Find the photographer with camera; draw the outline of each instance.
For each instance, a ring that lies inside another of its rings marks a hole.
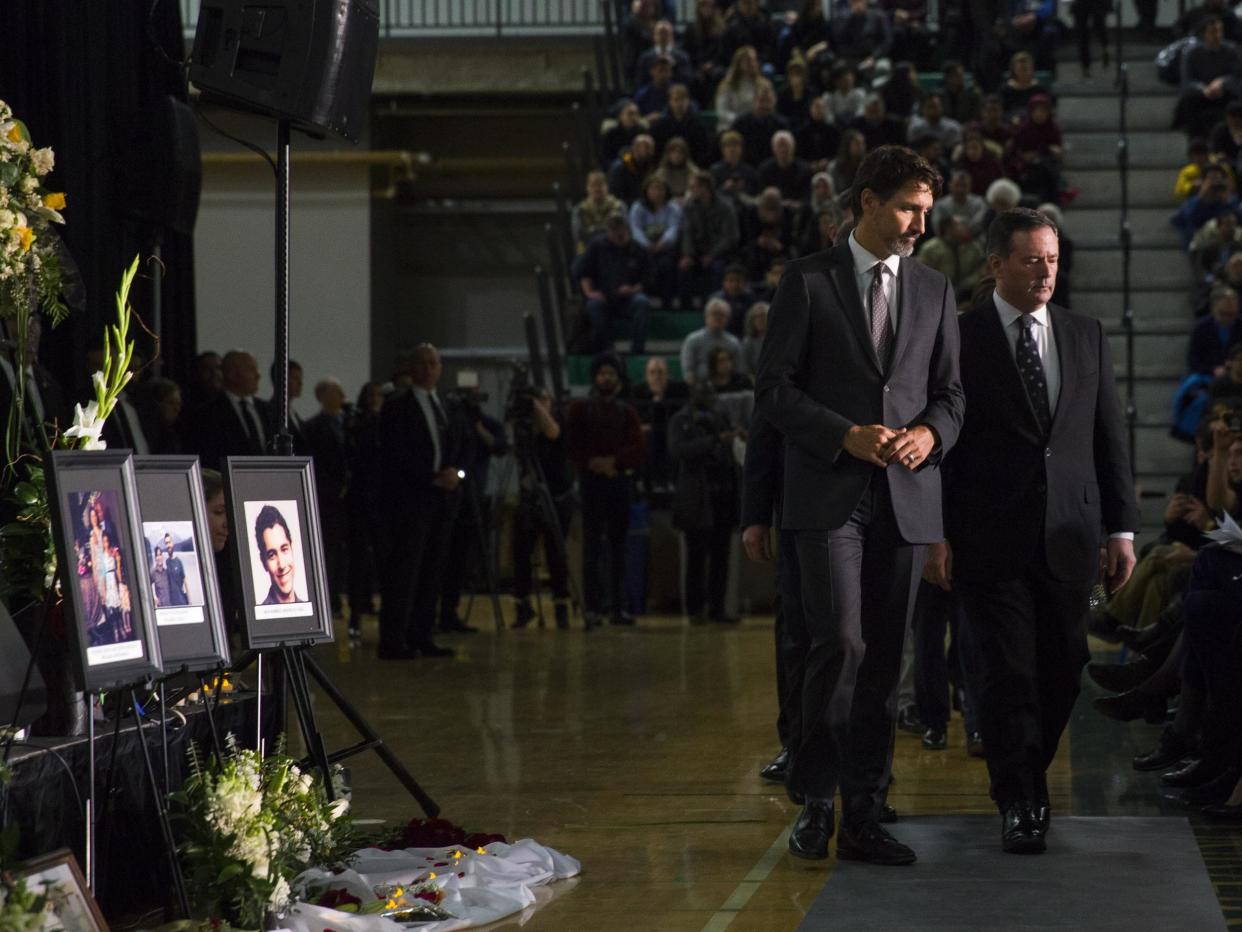
[[[679,465],[672,512],[674,526],[684,533],[686,542],[686,560],[684,574],[685,608],[692,624],[737,622],[736,618],[726,617],[724,602],[727,589],[730,547],[739,516],[739,497],[736,468],[732,453],[733,441],[739,434],[725,415],[716,409],[716,394],[709,380],[694,384],[689,402],[672,417],[668,431],[668,446],[671,457]]]
[[[630,474],[643,464],[644,440],[638,415],[632,406],[620,399],[622,365],[615,355],[603,352],[592,360],[592,389],[590,398],[573,401],[567,416],[567,444],[569,459],[578,472],[582,502],[584,599],[585,621],[587,629],[601,624],[605,606],[610,611],[613,624],[633,625],[636,619],[624,609],[623,586],[631,494]],[[604,564],[608,569],[606,598]]]
[[[464,427],[460,459],[465,476],[462,481],[463,500],[449,543],[448,557],[441,583],[439,629],[443,633],[476,633],[476,629],[457,615],[457,608],[467,581],[490,557],[491,548],[485,544],[490,535],[491,520],[487,491],[489,463],[492,458],[504,455],[509,451],[504,425],[483,412],[482,404],[488,400],[488,394],[480,392],[477,372],[463,371],[458,374],[457,391],[446,397]]]
[[[529,600],[533,589],[532,558],[536,544],[542,538],[553,594],[556,625],[561,629],[569,628],[570,604],[569,576],[565,537],[572,519],[575,501],[565,435],[559,424],[552,397],[545,389],[514,386],[506,417],[512,428],[519,467],[519,501],[513,533],[514,593],[516,604],[515,628],[523,628],[537,616]]]

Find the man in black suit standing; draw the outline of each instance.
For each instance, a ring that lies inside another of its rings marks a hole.
[[[255,357],[246,351],[232,350],[224,355],[221,366],[223,390],[209,398],[194,419],[194,448],[199,454],[204,467],[223,471],[225,457],[266,454],[270,418],[267,404],[255,396],[261,379]]]
[[[923,564],[923,545],[942,539],[939,461],[955,442],[964,411],[958,372],[958,331],[953,291],[943,276],[909,259],[940,186],[939,174],[924,160],[902,146],[882,146],[864,158],[852,190],[857,226],[843,245],[791,262],[774,296],[758,372],[758,408],[785,437],[782,530],[791,534],[801,572],[801,619],[788,619],[786,675],[800,667],[801,725],[792,736],[786,782],[790,797],[805,804],[788,843],[798,857],[824,859],[835,825],[833,798],[839,786],[843,805],[838,857],[882,864],[912,864],[916,854],[887,833],[878,821],[890,775],[897,678],[913,595]]]
[[[1100,564],[1101,526],[1108,532],[1104,569],[1113,589],[1126,582],[1135,564],[1133,538],[1139,518],[1107,338],[1100,323],[1049,303],[1057,280],[1058,236],[1054,223],[1036,211],[1016,208],[998,215],[987,237],[988,262],[997,286],[991,299],[961,319],[961,372],[968,401],[967,416],[945,472],[947,541],[930,549],[928,570],[933,582],[951,583],[962,595],[977,673],[981,728],[994,799],[1002,814],[1002,844],[1007,853],[1043,852],[1050,814],[1046,773],[1078,695],[1081,670],[1088,660],[1085,624],[1089,593]]]
[[[458,419],[447,409],[435,391],[444,367],[437,350],[430,344],[420,344],[399,368],[410,379],[411,387],[397,391],[386,400],[380,414],[380,455],[389,519],[380,620],[379,658],[388,660],[449,656],[454,652],[433,643],[432,635],[448,543],[461,499],[463,429]]]
[[[346,497],[350,480],[345,431],[345,394],[339,380],[329,377],[317,383],[314,390],[321,410],[300,429],[301,442],[314,461],[316,486],[330,595],[330,602],[334,615],[340,613],[349,557],[348,520]]]

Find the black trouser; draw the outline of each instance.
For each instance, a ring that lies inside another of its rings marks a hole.
[[[963,598],[972,659],[978,669],[971,672],[979,706],[979,719],[991,781],[992,796],[1002,811],[1014,803],[1035,801],[1046,795],[1045,773],[1053,759],[1079,693],[1081,672],[1089,658],[1085,627],[1090,581],[1064,582],[1053,578],[1046,567],[1038,564],[1011,578],[965,581],[959,574],[954,583]]]
[[[725,599],[727,590],[730,552],[736,524],[736,509],[732,507],[732,490],[726,493],[713,495],[713,528],[685,530],[686,550],[684,577],[685,612],[690,615],[700,615],[705,609],[712,619],[722,619],[725,615]]]
[[[960,601],[954,592],[947,592],[924,580],[919,586],[913,617],[915,697],[920,719],[926,726],[945,729],[951,716],[950,689],[951,659],[957,661],[961,674],[965,726],[968,733],[977,730],[976,708],[970,678],[973,666],[968,660],[961,615]],[[955,650],[946,655],[945,638],[947,631],[951,633]]]
[[[339,612],[346,586],[349,555],[347,525],[348,520],[345,503],[338,495],[318,495],[325,565],[331,607],[334,614]]]
[[[584,610],[589,613],[600,614],[610,610],[615,614],[621,612],[624,606],[623,593],[626,541],[629,523],[630,495],[629,479],[622,477],[610,479],[589,475],[581,479],[583,539]]]
[[[801,703],[801,684],[805,669],[805,651],[797,657],[791,656],[799,649],[792,641],[790,631],[805,631],[801,608],[800,576],[795,539],[792,532],[780,531],[777,558],[777,598],[774,629],[776,656],[776,680],[779,709],[777,723],[778,736],[782,747],[788,748],[795,734],[800,734],[802,726]]]
[[[830,798],[839,784],[843,803],[843,820],[849,823],[877,817],[891,774],[891,756],[896,708],[896,686],[915,587],[922,567],[924,547],[905,543],[897,529],[886,476],[877,471],[852,516],[836,530],[799,530],[793,532],[800,572],[802,616],[797,623],[787,618],[787,672],[795,689],[800,671],[800,729],[791,731],[791,760],[786,781],[790,789],[810,797]]]
[[[361,614],[373,612],[374,608],[373,598],[377,575],[383,579],[383,567],[378,565],[381,552],[374,529],[381,524],[376,517],[378,510],[371,508],[363,495],[356,495],[347,499],[349,551],[348,568],[348,595],[352,627],[357,627]]]
[[[1201,671],[1208,704],[1203,731],[1203,756],[1221,766],[1242,766],[1242,738],[1239,734],[1239,719],[1242,715],[1242,628],[1238,624],[1242,609],[1242,556],[1219,548],[1200,550],[1193,565],[1190,583],[1183,602],[1185,615],[1184,635],[1188,650],[1187,663],[1195,662]]]
[[[573,503],[571,495],[567,494],[555,502],[556,522],[560,526],[554,526],[551,517],[539,503],[534,491],[522,490],[513,533],[514,596],[523,603],[529,598],[533,590],[532,558],[537,541],[542,538],[554,599],[569,599],[568,574],[565,545],[565,534],[572,519]]]
[[[1108,45],[1108,33],[1106,20],[1109,10],[1108,5],[1095,1],[1091,6],[1087,6],[1087,0],[1080,0],[1073,8],[1073,15],[1077,39],[1080,63],[1084,69],[1089,69],[1092,63],[1091,48],[1091,38],[1095,37],[1106,52]]]
[[[448,554],[443,573],[440,595],[439,616],[441,621],[450,625],[457,620],[457,607],[467,584],[482,565],[482,560],[487,559],[482,545],[486,537],[487,519],[477,486],[468,479],[462,484],[462,500],[448,545]]]
[[[447,545],[460,503],[460,493],[446,492],[429,485],[394,506],[387,541],[387,555],[380,619],[380,650],[398,650],[428,643],[431,639],[443,570],[448,550]]]

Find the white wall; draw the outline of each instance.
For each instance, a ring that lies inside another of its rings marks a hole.
[[[295,157],[291,173],[290,354],[304,367],[305,389],[293,407],[306,418],[318,410],[313,395],[315,381],[330,375],[339,378],[351,399],[371,374],[371,235],[368,167],[360,163],[298,164]],[[222,164],[207,157],[204,166],[202,195],[195,233],[195,260],[198,348],[204,350],[246,349],[256,355],[263,378],[260,396],[270,396],[269,368],[274,355],[274,262],[275,208],[273,174],[264,163]]]

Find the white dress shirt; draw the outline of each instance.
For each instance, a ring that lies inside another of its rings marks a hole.
[[[882,263],[886,270],[883,274],[882,285],[888,301],[890,327],[895,335],[898,327],[898,273],[900,265],[900,256],[891,255],[882,261],[858,243],[852,232],[847,240],[853,259],[857,287],[869,324],[872,310],[870,296],[875,266]]]
[[[440,429],[433,406],[433,400],[434,393],[418,386],[413,386],[412,390],[426,421],[433,445],[433,471],[437,472],[443,467],[440,437]],[[435,397],[435,404],[439,406],[439,399]]]
[[[1032,334],[1044,371],[1050,410],[1055,417],[1061,386],[1061,371],[1058,349],[1046,305],[1031,312],[1030,316],[1033,321]],[[995,304],[1009,348],[1016,362],[1016,349],[1022,312],[1001,297],[997,290],[993,295]],[[1135,540],[1134,532],[1114,532],[1109,535],[1110,539]],[[1101,373],[1101,377],[1107,377],[1106,373]]]
[[[1031,311],[1029,316],[1033,323],[1032,334],[1045,376],[1050,412],[1055,416],[1061,385],[1059,354],[1046,305]],[[994,300],[1011,354],[1016,359],[1016,346],[1020,333],[1021,319],[1024,313],[1003,299],[996,290]]]

